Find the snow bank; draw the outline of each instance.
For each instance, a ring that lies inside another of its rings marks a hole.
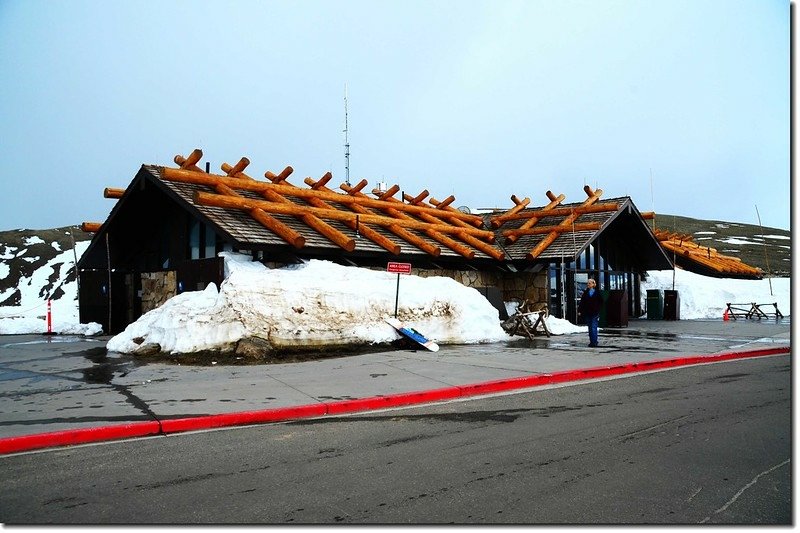
[[[269,341],[273,348],[289,348],[390,342],[399,336],[384,320],[394,315],[397,275],[368,269],[342,266],[328,261],[314,260],[298,265],[271,270],[238,254],[225,253],[226,271],[229,275],[218,293],[212,284],[203,293],[190,292],[176,296],[160,307],[149,312],[109,341],[108,350],[132,353],[144,346],[159,345],[163,352],[191,352],[203,350],[230,350],[239,339],[257,338]],[[400,278],[398,319],[439,343],[473,343],[502,341],[509,338],[500,326],[498,312],[478,291],[464,286],[450,278],[406,275]]]
[[[681,319],[695,319],[722,318],[728,303],[743,304],[748,309],[751,303],[763,304],[777,303],[779,309],[784,316],[789,316],[791,299],[790,278],[777,278],[757,280],[742,280],[708,277],[676,268],[674,289],[679,293]],[[648,279],[642,283],[642,308],[644,309],[647,289],[673,290],[673,271],[648,271]],[[770,282],[772,287],[772,295],[770,291]]]
[[[189,353],[212,349],[232,349],[236,342],[244,336],[246,331],[242,322],[233,312],[218,292],[216,286],[212,283],[203,291],[186,292],[172,297],[159,307],[144,314],[121,333],[110,340],[107,345],[108,350],[125,353],[152,349],[170,352]]]

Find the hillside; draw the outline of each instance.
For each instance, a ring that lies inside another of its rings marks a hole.
[[[748,265],[760,268],[766,274],[771,272],[773,277],[790,277],[791,269],[791,232],[786,230],[755,225],[714,220],[707,220],[664,214],[656,214],[655,222],[656,228],[674,232],[692,235],[694,243],[714,248],[721,254],[738,258]]]
[[[59,300],[65,293],[65,286],[75,282],[75,257],[79,258],[86,249],[93,235],[83,232],[78,225],[44,230],[29,230],[25,229],[5,231],[0,231],[0,307],[33,305],[35,301],[25,301],[26,294],[40,302],[48,299]],[[75,245],[73,250],[73,237]]]

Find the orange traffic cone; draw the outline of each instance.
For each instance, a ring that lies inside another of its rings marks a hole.
[[[723,321],[729,321],[729,317],[728,310],[727,308],[724,312],[723,317]]]

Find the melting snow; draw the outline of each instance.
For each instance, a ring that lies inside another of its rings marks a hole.
[[[26,246],[30,246],[36,244],[44,244],[45,242],[44,240],[37,236],[33,236],[29,237],[26,237],[23,242]]]

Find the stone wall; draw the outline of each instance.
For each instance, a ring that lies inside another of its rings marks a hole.
[[[422,269],[412,268],[412,274],[421,277],[449,277],[468,287],[476,288],[487,287],[497,287],[503,292],[503,301],[519,301],[528,300],[534,303],[542,303],[549,304],[548,272],[546,268],[536,273],[522,272],[518,273],[469,270],[439,269]],[[280,263],[261,261],[269,268],[279,268],[286,265]],[[365,267],[374,270],[386,271],[381,267]]]
[[[142,314],[158,307],[169,299],[177,294],[176,271],[165,271],[161,272],[141,273],[142,299]]]
[[[421,269],[412,269],[412,274],[423,278],[432,277],[449,277],[468,287],[474,287],[499,286],[499,273],[493,273],[471,270],[465,271],[446,269],[437,269],[433,270]]]
[[[517,301],[521,302],[527,300],[533,303],[549,303],[548,276],[548,271],[545,269],[537,273],[529,273],[525,272],[517,273],[505,273],[498,285],[503,292],[505,301]]]
[[[465,271],[445,269],[435,270],[413,269],[412,274],[422,277],[442,276],[451,278],[466,286],[475,288],[484,287],[498,287],[503,293],[503,301],[519,301],[528,300],[534,303],[549,303],[548,280],[548,273],[547,268],[537,273],[512,273],[479,271],[469,270]]]

